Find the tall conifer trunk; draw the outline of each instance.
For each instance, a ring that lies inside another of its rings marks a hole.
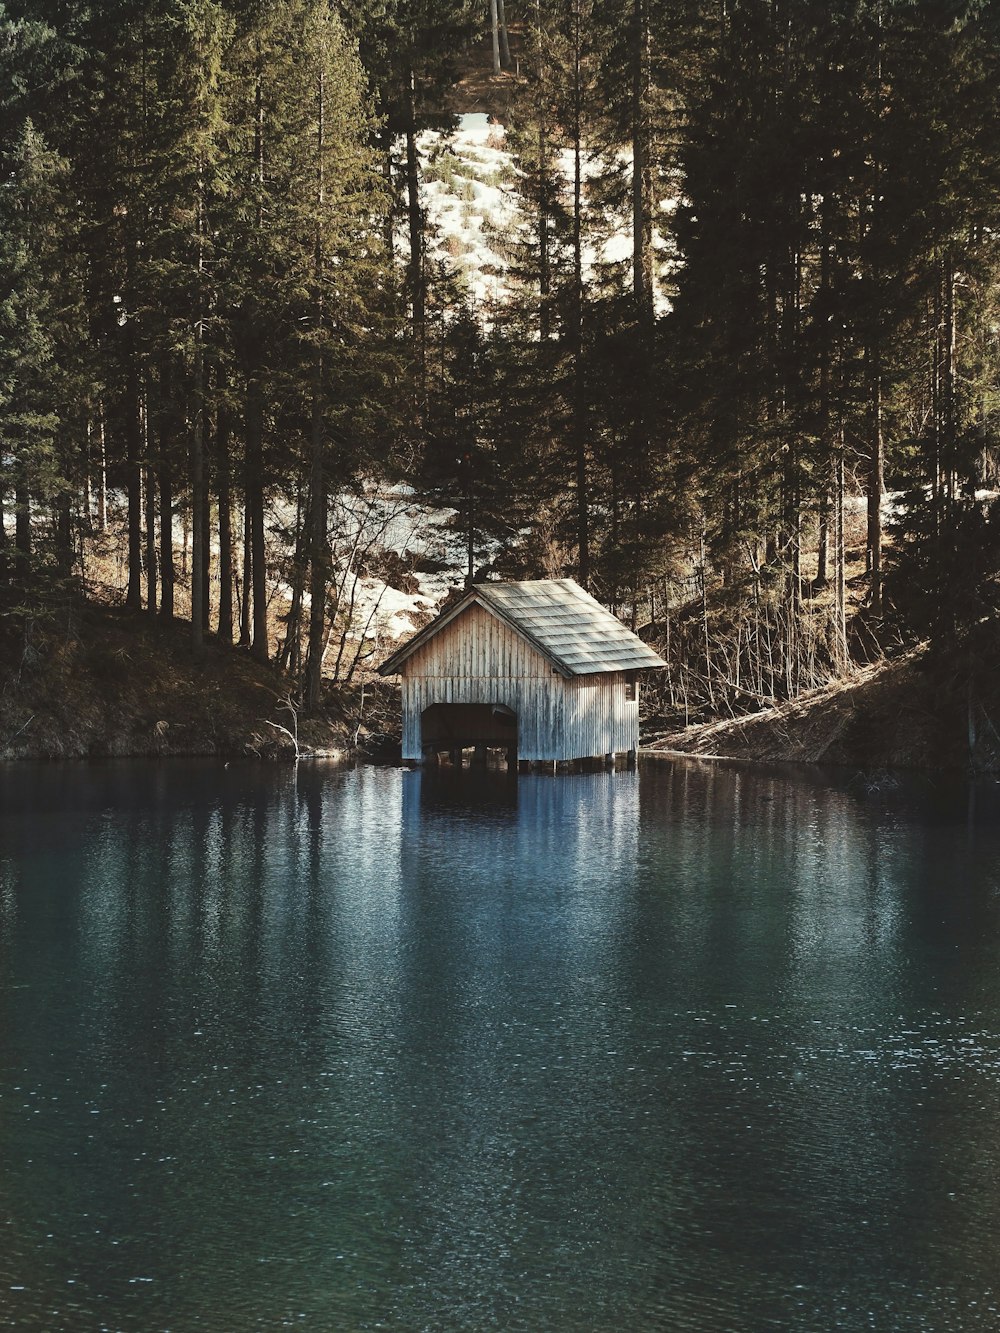
[[[193,418],[190,457],[192,500],[191,628],[192,650],[196,659],[202,655],[204,646],[205,603],[204,592],[205,557],[204,509],[205,491],[204,468],[204,372],[200,328],[196,335],[193,393]]]
[[[322,690],[322,668],[325,644],[326,607],[329,567],[329,550],[327,536],[328,497],[324,461],[324,434],[319,385],[322,381],[322,359],[316,368],[317,387],[314,393],[312,411],[312,466],[310,490],[310,607],[306,679],[306,707],[313,712],[320,707]]]
[[[866,394],[867,400],[867,431],[869,456],[866,475],[867,511],[867,570],[870,581],[870,600],[872,611],[878,616],[882,610],[882,535],[881,502],[884,489],[883,406],[883,393],[880,349],[877,334],[865,349]]]
[[[875,616],[882,613],[882,530],[881,503],[884,487],[882,338],[885,315],[883,308],[883,286],[879,248],[882,238],[882,173],[881,146],[876,144],[872,154],[872,183],[868,201],[867,243],[870,251],[866,274],[869,290],[868,326],[863,350],[868,460],[866,479],[867,507],[866,565],[870,583],[870,605]],[[876,5],[877,28],[874,101],[879,133],[884,106],[883,81],[883,16],[881,0]]]
[[[552,282],[549,229],[553,210],[549,176],[550,166],[548,84],[545,47],[540,4],[536,0],[535,33],[538,92],[536,101],[538,120],[538,173],[537,224],[539,255],[539,334],[542,344],[546,343],[551,336],[552,316],[551,304]]]
[[[311,546],[311,512],[304,512],[304,505],[307,499],[306,486],[300,478],[296,491],[296,509],[294,535],[294,550],[290,578],[291,598],[285,622],[286,630],[277,661],[280,670],[297,678],[301,667],[302,610],[308,566],[308,557]]]
[[[835,608],[835,662],[841,671],[846,670],[849,658],[847,641],[846,620],[845,537],[844,511],[845,493],[843,431],[841,435],[835,461],[835,560],[834,564],[835,576],[834,604]]]
[[[498,9],[498,0],[489,0],[493,59],[493,75],[498,76],[501,72]]]
[[[103,534],[107,531],[107,467],[106,434],[103,403],[99,408],[98,425],[99,459],[99,476],[97,498],[97,519],[99,532]]]
[[[82,517],[86,530],[92,529],[93,515],[93,417],[87,417],[82,455],[83,475]]]
[[[582,67],[582,24],[579,0],[573,0],[572,20],[573,66],[571,138],[573,157],[573,276],[572,315],[573,401],[573,429],[575,460],[577,561],[579,579],[584,588],[589,585],[590,575],[589,491],[588,487],[587,444],[583,350],[583,292],[582,227],[583,192],[582,155],[583,72]]]
[[[255,325],[256,311],[252,308],[248,321],[250,346],[245,382],[244,419],[245,441],[244,586],[245,611],[241,633],[241,644],[246,637],[253,658],[265,664],[269,659],[265,550],[263,450],[264,415],[261,357]],[[254,168],[258,193],[255,226],[259,238],[264,232],[265,154],[264,72],[263,51],[258,44],[255,86],[254,139]]]
[[[143,525],[141,473],[142,451],[143,410],[139,364],[139,353],[135,311],[137,304],[137,241],[129,219],[125,236],[126,295],[126,312],[120,336],[124,367],[124,389],[125,483],[127,507],[127,584],[125,604],[127,610],[136,614],[142,610],[142,587]]]
[[[201,527],[203,554],[201,574],[202,578],[202,619],[203,633],[211,633],[211,614],[212,534],[211,530],[212,494],[211,488],[212,480],[208,451],[203,445],[202,523]]]
[[[207,496],[205,480],[205,434],[206,412],[204,328],[204,196],[203,169],[199,169],[197,186],[196,217],[196,304],[194,330],[193,405],[194,416],[191,442],[192,536],[191,631],[192,652],[197,661],[204,655],[204,634],[208,616],[207,593],[207,563],[208,535],[205,515]]]
[[[633,253],[632,268],[635,321],[634,330],[637,388],[631,423],[631,453],[635,474],[633,484],[638,496],[645,496],[649,483],[650,436],[653,416],[653,346],[655,326],[653,272],[653,190],[652,181],[650,33],[648,8],[649,0],[632,0],[630,47],[631,77],[630,102],[630,132],[632,152],[631,196]]]
[[[143,525],[141,471],[141,402],[134,336],[130,334],[127,340],[127,354],[125,416],[126,458],[125,474],[127,502],[128,576],[125,605],[128,612],[142,611],[142,585]]]
[[[382,168],[388,205],[385,210],[384,223],[384,243],[391,266],[395,264],[395,206],[394,145],[396,137],[387,124],[381,131],[380,138],[382,157]]]
[[[829,575],[830,511],[831,492],[836,488],[836,461],[833,437],[831,393],[832,358],[833,354],[831,320],[827,317],[819,321],[819,432],[820,470],[827,475],[821,492],[816,588],[826,587]],[[833,201],[828,181],[824,188],[819,213],[820,226],[819,249],[819,287],[817,298],[820,309],[825,311],[830,298],[832,261],[831,231],[833,211]],[[824,66],[823,92],[826,93],[828,71]]]
[[[204,643],[204,444],[203,438],[204,420],[201,356],[200,348],[196,354],[195,383],[195,415],[193,425],[190,459],[192,496],[191,628],[192,649],[196,659],[202,655]]]
[[[216,423],[216,451],[217,497],[219,520],[219,574],[218,639],[225,644],[232,644],[234,629],[234,613],[233,592],[234,586],[231,475],[229,448],[229,416],[225,403],[220,401]]]
[[[157,612],[157,587],[158,571],[157,548],[157,514],[155,472],[152,466],[145,466],[144,473],[145,522],[147,602],[147,611],[150,616],[155,616]]]
[[[159,614],[162,620],[169,621],[174,617],[174,599],[175,577],[173,545],[173,501],[172,480],[170,467],[161,461],[159,476],[159,487],[160,553],[159,563],[160,569],[161,591]]]
[[[406,74],[405,91],[405,141],[407,208],[409,243],[409,259],[407,271],[407,282],[411,311],[412,330],[418,365],[419,399],[419,411],[421,418],[425,412],[427,392],[426,307],[424,284],[424,243],[423,220],[420,198],[419,164],[416,139],[415,73],[411,65]]]
[[[510,70],[513,64],[509,42],[509,35],[505,10],[505,0],[497,0],[498,20],[501,65],[504,70]]]
[[[633,0],[631,46],[631,135],[633,160],[631,186],[633,248],[633,290],[639,327],[645,332],[653,317],[652,187],[652,171],[650,133],[650,36],[647,0]]]
[[[543,344],[549,340],[551,333],[551,295],[552,287],[549,236],[549,224],[551,212],[548,176],[548,134],[544,110],[541,111],[538,132],[539,166],[538,232],[539,254],[539,335]]]
[[[242,513],[242,531],[241,568],[242,576],[240,590],[240,623],[239,646],[249,650],[251,643],[251,608],[252,544],[249,517],[249,501],[245,491]]]
[[[324,418],[323,414],[324,362],[322,348],[325,320],[323,289],[325,263],[323,217],[325,202],[324,158],[325,150],[325,77],[320,70],[317,84],[316,193],[316,236],[314,270],[315,294],[315,333],[317,341],[314,354],[311,418],[312,455],[310,489],[311,502],[310,571],[310,610],[305,699],[307,710],[315,712],[321,704],[323,660],[325,645],[326,605],[330,558],[327,534],[328,493],[326,471]]]
[[[128,575],[125,606],[127,610],[136,613],[142,610],[143,511],[142,504],[143,409],[137,326],[139,302],[139,257],[145,235],[136,235],[136,226],[142,227],[142,204],[138,199],[135,206],[122,210],[124,222],[125,291],[123,341],[125,372],[124,426],[126,450],[125,480],[127,501]],[[140,130],[133,170],[146,158],[148,126],[148,46],[147,15],[143,10],[140,33]]]
[[[145,564],[146,580],[146,611],[153,618],[157,613],[157,584],[158,580],[156,478],[152,443],[155,429],[156,400],[151,377],[144,374],[144,389],[142,397],[142,450],[144,462],[142,473],[144,508]]]
[[[250,586],[250,618],[251,654],[255,660],[266,663],[269,659],[265,541],[263,466],[263,405],[260,385],[255,370],[249,376],[246,388],[246,520],[248,535],[247,553],[250,559],[250,572],[244,571],[244,577]]]

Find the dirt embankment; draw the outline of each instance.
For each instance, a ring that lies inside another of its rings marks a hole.
[[[746,760],[840,764],[874,770],[892,768],[928,769],[941,768],[983,772],[1000,772],[1000,682],[988,672],[969,673],[964,663],[916,652],[861,668],[849,679],[752,714],[684,727],[671,726],[666,719],[651,719],[645,730],[644,745],[649,749]]]
[[[295,752],[292,740],[281,728],[294,733],[296,722],[284,701],[289,687],[276,672],[251,660],[248,653],[208,640],[202,663],[192,661],[188,626],[182,622],[164,625],[142,616],[131,616],[97,605],[78,609],[63,628],[53,626],[26,641],[6,642],[0,664],[0,759],[33,758],[47,759],[171,755],[259,755],[265,758],[284,758]],[[360,726],[362,744],[377,730],[394,726],[384,715],[388,703],[370,686],[364,701],[358,688],[331,695],[324,715],[296,720],[302,748],[352,755]]]

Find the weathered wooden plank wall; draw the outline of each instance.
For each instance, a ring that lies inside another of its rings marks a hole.
[[[565,726],[568,742],[573,746],[572,757],[608,754],[637,749],[639,729],[638,702],[626,700],[626,673],[604,673],[576,677],[562,682],[565,699]]]
[[[638,748],[638,704],[625,699],[625,674],[613,673],[564,679],[526,640],[480,606],[474,605],[413,653],[403,666],[403,759],[414,760],[421,758],[420,722],[423,711],[434,703],[486,703],[510,707],[518,716],[518,757],[527,760],[554,760],[587,757]]]

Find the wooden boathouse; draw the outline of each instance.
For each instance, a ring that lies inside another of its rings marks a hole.
[[[634,762],[639,736],[639,672],[666,666],[661,658],[572,579],[519,582],[485,582],[477,584],[395,652],[380,668],[381,674],[402,676],[402,760],[435,762],[442,752],[450,753],[455,764],[470,746],[483,761],[489,748],[505,749],[509,763],[557,764],[597,758],[609,764],[619,754]]]

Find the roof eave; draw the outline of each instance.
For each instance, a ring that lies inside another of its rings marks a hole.
[[[571,675],[579,676],[609,674],[619,674],[632,671],[662,670],[666,668],[667,664],[661,660],[655,663],[649,663],[633,666],[598,666],[591,669],[573,671]]]

